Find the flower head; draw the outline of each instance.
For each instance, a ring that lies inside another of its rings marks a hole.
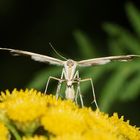
[[[83,115],[79,110],[78,112],[78,108],[76,109],[71,108],[71,107],[68,108],[64,106],[59,105],[61,106],[56,106],[58,107],[48,109],[48,110],[42,118],[41,122],[45,129],[52,133],[56,135],[62,135],[67,133],[71,133],[75,132],[80,133],[84,132],[86,129],[86,123],[85,119]]]
[[[125,123],[123,115],[121,118],[119,118],[117,113],[114,113],[112,117],[109,118],[110,122],[115,126],[116,130],[117,134],[118,132],[118,137],[119,137],[132,140],[134,139],[135,140],[139,140],[140,138],[140,133],[139,129],[135,127],[130,125],[129,122],[130,121],[126,121]]]
[[[45,111],[46,107],[46,102],[44,98],[44,95],[37,91],[32,89],[30,90],[26,89],[24,92],[23,90],[17,91],[15,88],[10,95],[10,93],[7,89],[6,93],[1,92],[0,100],[4,103],[6,107],[5,110],[7,113],[7,114],[11,120],[20,122],[24,123],[22,122],[32,121],[39,118]]]

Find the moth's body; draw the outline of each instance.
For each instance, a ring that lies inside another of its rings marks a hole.
[[[75,93],[73,85],[74,79],[75,81],[75,76],[76,72],[77,62],[71,59],[68,59],[68,60],[64,62],[64,77],[66,81],[66,83],[67,87],[66,85],[65,95],[66,99],[69,99],[74,100],[75,98]]]
[[[74,79],[75,71],[76,73],[77,62],[71,59],[68,59],[68,60],[64,62],[64,74],[66,81],[67,79],[67,84],[68,86],[71,85],[71,81]]]
[[[61,73],[61,78],[57,78],[52,76],[50,76],[46,85],[45,93],[46,92],[47,92],[48,85],[50,80],[53,79],[58,81],[58,84],[56,93],[56,97],[60,96],[60,92],[61,84],[62,82],[66,82],[65,98],[68,99],[75,100],[76,104],[77,102],[77,97],[79,94],[80,98],[82,107],[83,105],[83,101],[80,89],[80,82],[90,81],[92,89],[94,101],[97,108],[98,108],[98,104],[97,106],[94,90],[93,83],[91,78],[81,79],[79,77],[79,73],[77,69],[76,71],[77,66],[81,66],[85,67],[98,65],[102,65],[108,63],[112,61],[127,61],[132,59],[136,57],[140,57],[140,55],[129,55],[115,56],[103,57],[90,59],[79,61],[75,61],[71,59],[68,59],[65,61],[59,59],[44,55],[39,54],[26,51],[18,50],[7,48],[0,48],[0,50],[4,50],[9,51],[15,55],[21,55],[30,56],[33,60],[45,63],[50,63],[50,64],[63,66],[62,75]],[[77,83],[77,91],[75,92],[73,85],[73,83]]]

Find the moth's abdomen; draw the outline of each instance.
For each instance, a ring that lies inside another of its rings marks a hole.
[[[66,86],[65,97],[67,99],[74,100],[75,98],[75,92],[73,86],[68,86],[67,88]]]

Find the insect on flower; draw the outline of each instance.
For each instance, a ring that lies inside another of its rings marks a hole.
[[[26,56],[30,56],[33,60],[45,63],[49,63],[53,65],[56,65],[63,66],[63,67],[60,79],[52,76],[49,76],[46,86],[45,90],[45,94],[47,92],[48,86],[51,79],[57,80],[58,82],[56,93],[56,97],[57,99],[60,95],[60,91],[62,82],[66,82],[65,98],[68,99],[70,99],[76,102],[77,105],[78,103],[78,97],[80,98],[81,106],[83,107],[84,105],[82,95],[80,89],[80,83],[83,82],[89,81],[91,85],[93,96],[93,101],[95,104],[96,108],[98,108],[98,104],[97,103],[95,94],[94,89],[93,82],[91,78],[81,79],[79,76],[79,72],[80,71],[76,70],[77,66],[84,67],[88,67],[93,66],[106,64],[112,61],[126,61],[134,59],[132,58],[140,57],[140,55],[129,55],[113,56],[96,58],[79,61],[75,61],[71,59],[66,59],[65,61],[55,58],[48,56],[30,52],[26,51],[18,50],[7,48],[0,48],[0,50],[4,50],[9,51],[14,55],[17,56],[22,55]],[[77,87],[76,92],[75,92],[73,83],[77,83]]]

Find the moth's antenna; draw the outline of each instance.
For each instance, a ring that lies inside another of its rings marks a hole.
[[[49,44],[50,46],[57,55],[65,60],[66,60],[68,59],[58,53],[49,41]]]

